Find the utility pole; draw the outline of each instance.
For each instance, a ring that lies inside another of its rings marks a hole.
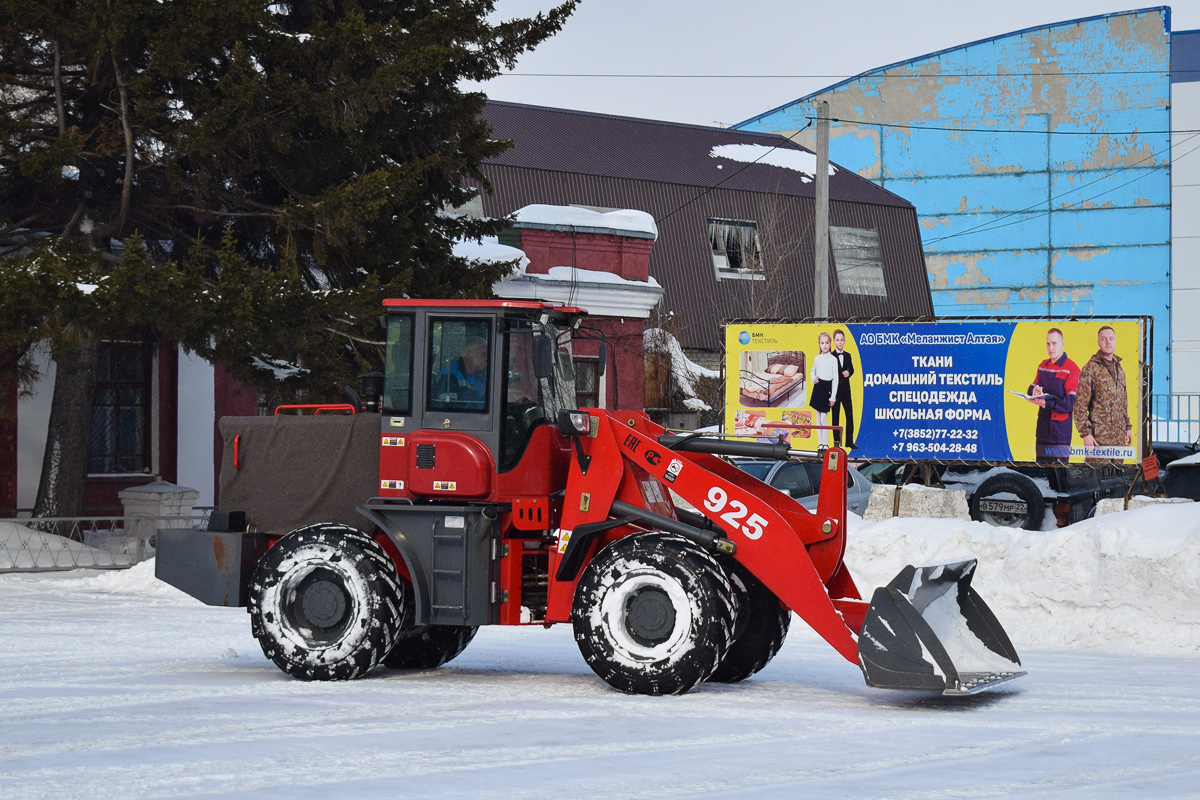
[[[821,319],[829,317],[829,226],[828,222],[829,200],[829,109],[827,101],[821,101],[817,107],[815,199],[815,219],[814,223],[815,251],[814,292],[814,317]]]

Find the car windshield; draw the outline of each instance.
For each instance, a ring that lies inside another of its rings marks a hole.
[[[765,481],[774,463],[769,461],[739,461],[735,464],[741,469],[757,479]]]

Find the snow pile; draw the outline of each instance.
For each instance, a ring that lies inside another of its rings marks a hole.
[[[1024,531],[953,519],[895,518],[876,523],[851,521],[845,560],[865,596],[887,583],[908,564],[923,565],[978,558],[973,586],[995,613],[1017,647],[1056,646],[1148,650],[1200,651],[1200,517],[1192,508],[1167,505],[1112,514],[1051,531]]]
[[[817,169],[816,156],[809,151],[767,146],[758,144],[727,144],[713,147],[709,155],[713,158],[722,158],[738,162],[765,164],[802,173],[802,182],[811,183]],[[830,162],[827,173],[832,177],[836,172],[836,166]]]
[[[189,596],[177,589],[155,578],[155,561],[151,559],[139,563],[127,569],[108,570],[94,574],[85,574],[75,573],[59,580],[58,585],[83,592],[135,596],[168,598],[191,602]]]
[[[712,408],[697,396],[693,383],[700,378],[716,379],[720,377],[719,371],[706,368],[694,363],[687,357],[678,341],[670,332],[657,328],[649,328],[644,331],[644,347],[647,352],[655,352],[668,354],[671,360],[670,371],[674,385],[685,397],[683,403],[686,408],[695,411],[708,411]]]
[[[539,204],[530,204],[516,211],[513,216],[518,225],[579,230],[614,231],[644,238],[657,238],[658,233],[654,218],[646,212],[637,210],[620,210],[608,212],[599,212],[584,208]]]

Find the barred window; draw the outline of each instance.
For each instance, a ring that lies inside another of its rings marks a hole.
[[[89,471],[93,473],[142,473],[151,471],[150,433],[151,353],[147,344],[132,342],[103,342],[98,353],[97,379],[93,403],[90,462]]]
[[[709,218],[709,235],[714,265],[718,277],[756,277],[761,275],[762,267],[761,251],[755,222],[751,221]]]
[[[573,359],[576,383],[576,397],[578,407],[583,408],[587,407],[594,408],[601,407],[600,390],[599,363],[595,358],[578,357]]]
[[[865,229],[831,226],[829,230],[839,290],[844,294],[866,295],[886,298],[887,294],[883,271],[882,254],[878,233],[875,229]]]

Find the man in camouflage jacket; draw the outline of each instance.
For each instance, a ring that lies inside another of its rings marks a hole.
[[[1075,425],[1086,447],[1107,446],[1129,446],[1132,441],[1132,427],[1128,413],[1127,380],[1121,364],[1121,358],[1115,354],[1116,336],[1112,327],[1105,326],[1100,329],[1098,336],[1099,351],[1085,364],[1081,372],[1073,415]]]

